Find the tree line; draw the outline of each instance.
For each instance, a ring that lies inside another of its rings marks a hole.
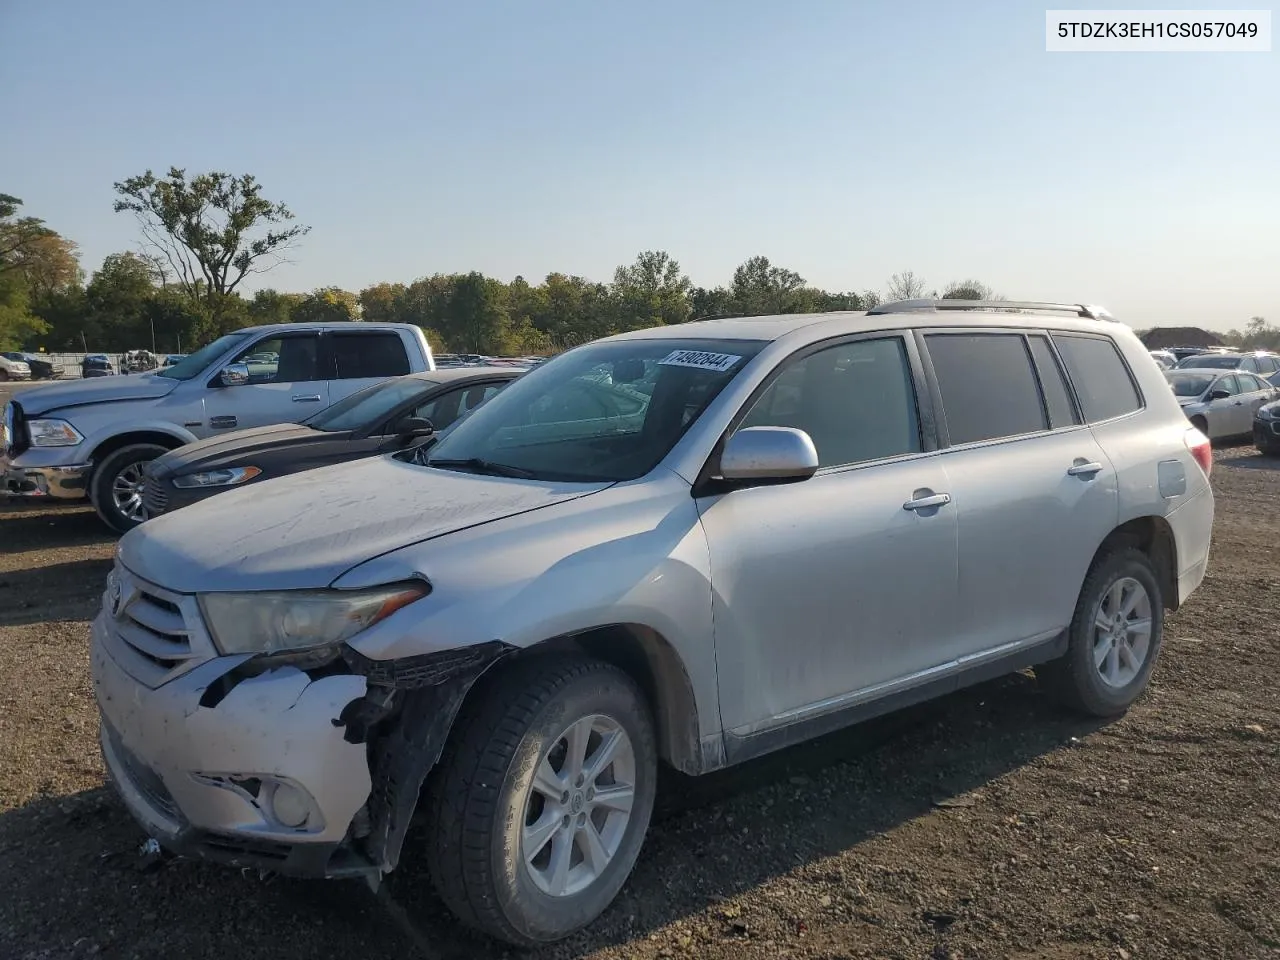
[[[381,282],[355,292],[330,286],[298,294],[265,287],[246,297],[244,282],[277,266],[308,231],[285,204],[268,200],[254,176],[212,172],[191,176],[176,167],[162,177],[148,172],[114,184],[114,210],[136,219],[139,249],[110,254],[90,276],[81,269],[77,245],[36,217],[24,216],[20,198],[0,193],[0,349],[118,352],[145,346],[164,353],[187,352],[233,329],[264,323],[352,320],[404,322],[421,326],[437,351],[497,355],[547,354],[617,332],[710,317],[868,309],[881,301],[933,296],[961,299],[1001,299],[987,285],[971,279],[934,289],[911,270],[893,275],[884,290],[831,292],[810,284],[797,272],[755,255],[738,266],[727,284],[708,288],[693,284],[675,259],[664,251],[646,251],[616,269],[609,283],[555,271],[534,284],[519,276],[508,282],[476,272],[427,275],[411,282]]]

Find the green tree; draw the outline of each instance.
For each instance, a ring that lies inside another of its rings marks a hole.
[[[681,323],[689,320],[691,281],[682,272],[678,262],[663,251],[646,251],[639,254],[633,264],[616,268],[611,292],[616,302],[617,319],[621,330],[637,329],[651,326]]]
[[[269,288],[257,291],[246,305],[246,312],[252,325],[261,325],[293,322],[293,312],[305,298],[303,294],[285,293]]]
[[[365,288],[357,295],[362,317],[368,322],[399,322],[407,289],[404,284],[383,282]]]
[[[995,294],[989,286],[975,279],[967,279],[952,282],[947,286],[942,295],[941,299],[988,301],[1002,298]]]
[[[85,289],[83,322],[79,331],[82,341],[98,345],[97,349],[117,351],[151,346],[150,323],[147,312],[147,304],[156,291],[153,266],[134,252],[122,252],[108,255]]]
[[[235,176],[217,171],[188,178],[184,169],[172,168],[163,179],[150,172],[113,184],[118,197],[114,204],[115,211],[134,213],[147,246],[163,261],[178,287],[194,300],[200,300],[217,326],[228,309],[229,299],[247,275],[266,272],[281,261],[288,250],[310,228],[291,224],[295,215],[282,203],[271,202],[262,196],[261,186],[252,175]]]
[[[324,323],[338,321],[351,321],[360,320],[360,303],[357,295],[337,287],[328,287],[318,289],[307,295],[291,311],[291,321],[298,322]]]
[[[735,269],[730,289],[734,311],[743,316],[781,314],[799,312],[803,309],[804,298],[801,292],[804,287],[804,279],[796,272],[772,265],[768,258],[763,256],[753,256]]]

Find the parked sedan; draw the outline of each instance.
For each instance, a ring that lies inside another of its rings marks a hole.
[[[29,368],[31,379],[35,380],[46,379],[55,379],[57,375],[56,369],[52,361],[45,356],[41,356],[37,354],[8,352],[0,355],[11,361],[25,362]]]
[[[235,487],[322,466],[398,450],[444,429],[491,397],[523,372],[517,369],[472,367],[428,372],[386,380],[355,393],[298,424],[281,424],[239,431],[190,443],[151,461],[146,472],[143,500],[148,519]]]
[[[1262,405],[1258,410],[1253,421],[1253,437],[1255,446],[1262,454],[1270,456],[1280,456],[1280,401]]]
[[[1277,388],[1251,373],[1223,371],[1211,369],[1180,369],[1166,372],[1166,376],[1186,415],[1191,423],[1212,439],[1247,435],[1251,432],[1255,415],[1259,408],[1277,398]]]

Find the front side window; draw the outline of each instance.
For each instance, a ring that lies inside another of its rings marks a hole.
[[[1053,340],[1065,364],[1087,422],[1094,423],[1124,415],[1141,409],[1142,402],[1128,369],[1115,344],[1110,338],[1085,336],[1070,334],[1053,334]]]
[[[916,399],[909,363],[901,337],[857,341],[829,347],[784,364],[776,377],[751,407],[739,427],[778,426],[802,429],[814,442],[821,467],[845,465],[921,452],[922,447]]]
[[[324,379],[319,374],[319,337],[315,333],[273,337],[255,342],[238,354],[233,362],[244,363],[248,366],[251,384],[304,382]]]
[[[707,406],[765,345],[759,340],[625,339],[591,344],[571,350],[523,375],[465,418],[432,449],[428,465],[446,468],[506,472],[538,479],[590,482],[631,480],[647,474],[663,459]]]
[[[1199,374],[1195,373],[1181,373],[1168,378],[1175,396],[1182,398],[1197,398],[1202,396],[1209,388],[1216,377],[1210,373]]]
[[[1021,334],[939,333],[925,337],[941,396],[950,443],[956,445],[1040,432],[1049,427],[1030,356]]]
[[[238,333],[224,336],[201,348],[175,364],[157,371],[156,375],[167,378],[185,381],[193,378],[203,373],[210,363],[237,344],[245,340],[248,334]]]
[[[431,382],[411,377],[387,380],[358,391],[334,404],[305,421],[306,425],[315,429],[331,432],[366,429],[377,425],[399,407],[436,386]]]
[[[436,432],[441,432],[460,418],[493,396],[504,387],[506,383],[491,383],[474,385],[456,389],[440,394],[415,408],[409,415],[426,419],[431,422]]]
[[[382,378],[400,376],[410,373],[408,357],[401,337],[393,333],[384,332],[342,333],[330,335],[336,379]]]

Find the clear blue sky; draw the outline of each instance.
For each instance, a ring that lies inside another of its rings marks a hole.
[[[294,291],[476,269],[504,279],[563,271],[603,280],[642,249],[667,249],[699,285],[727,283],[734,265],[759,252],[827,289],[883,288],[891,273],[910,268],[936,284],[974,275],[1010,297],[1099,301],[1136,326],[1189,322],[1225,329],[1258,314],[1280,321],[1280,54],[1046,54],[1043,4],[782,0],[555,0],[551,2],[268,0],[192,3],[152,0],[0,0],[0,187],[82,246],[86,269],[137,241],[133,222],[111,211],[113,182],[149,168],[252,172],[313,229],[292,259],[262,283]]]

